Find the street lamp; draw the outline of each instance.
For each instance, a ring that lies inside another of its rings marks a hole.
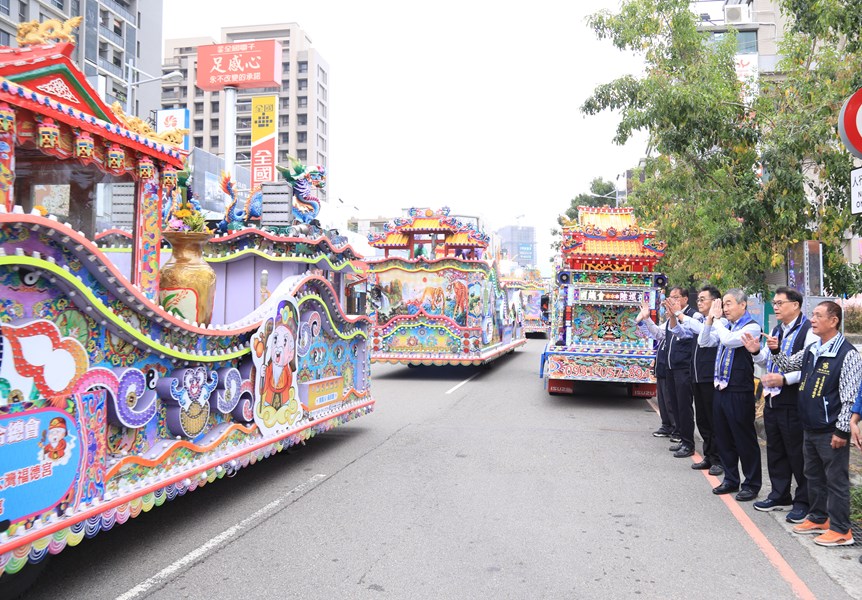
[[[125,111],[127,115],[132,114],[132,94],[133,88],[143,84],[162,80],[183,78],[184,74],[178,69],[158,77],[153,76],[127,63],[126,65],[128,69],[126,81],[126,102]],[[149,78],[133,82],[131,71],[141,74]]]
[[[607,194],[602,195],[589,192],[588,195],[593,197],[602,198],[615,198],[615,207],[619,207],[619,190],[615,188],[614,192],[610,192]]]

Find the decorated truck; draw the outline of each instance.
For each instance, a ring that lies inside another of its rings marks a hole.
[[[370,246],[383,251],[383,257],[368,258],[369,309],[374,323],[370,361],[411,365],[485,364],[525,344],[523,307],[518,286],[505,286],[499,277],[497,258],[486,255],[491,238],[481,230],[477,221],[451,215],[449,208],[438,210],[411,208],[406,214],[387,223],[382,232],[368,234]]]
[[[545,379],[549,394],[572,393],[576,381],[593,381],[627,383],[633,395],[652,396],[655,391],[654,367],[655,342],[641,334],[634,322],[643,301],[653,306],[653,318],[660,302],[660,292],[666,283],[664,276],[655,272],[656,263],[663,255],[665,243],[655,240],[655,231],[641,228],[636,222],[631,208],[583,207],[579,209],[577,220],[563,225],[561,255],[556,272],[549,340],[541,358],[540,376]]]
[[[248,198],[234,198],[225,215],[227,233],[213,238],[193,200],[182,188],[182,130],[156,134],[145,122],[106,105],[70,59],[75,47],[68,39],[34,39],[32,33],[19,48],[0,48],[0,575],[0,586],[11,585],[10,574],[127,520],[372,410],[368,317],[343,312],[345,280],[365,269],[354,249],[315,226],[317,204],[312,192],[324,184],[324,170],[293,163],[282,171],[282,180]],[[51,31],[66,31],[70,25],[58,23]]]
[[[523,269],[517,268],[503,277],[504,288],[518,290],[522,307],[524,328],[525,334],[536,333],[546,335],[549,328],[549,296],[538,269]]]

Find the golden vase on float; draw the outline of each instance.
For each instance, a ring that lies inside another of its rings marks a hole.
[[[209,324],[211,320],[215,293],[216,276],[214,270],[203,258],[203,247],[213,235],[209,232],[193,232],[163,231],[162,235],[172,246],[172,257],[160,268],[160,280],[159,303],[166,311],[173,316],[202,324]]]

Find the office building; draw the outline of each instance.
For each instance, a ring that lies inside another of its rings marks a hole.
[[[536,244],[535,228],[531,226],[519,226],[507,226],[500,229],[497,233],[499,240],[501,256],[516,263],[520,266],[525,267],[532,267],[537,265]]]
[[[17,26],[21,23],[35,20],[41,22],[52,19],[66,20],[76,16],[83,16],[83,21],[75,33],[77,46],[72,58],[108,105],[118,101],[126,111],[146,119],[160,106],[160,87],[157,81],[149,81],[161,75],[161,51],[163,0],[0,0],[0,45],[16,47]]]
[[[224,91],[208,92],[195,87],[197,46],[219,43],[237,43],[250,40],[277,39],[282,45],[282,79],[280,88],[239,89],[237,97],[236,151],[235,164],[250,167],[251,125],[251,97],[255,95],[277,94],[278,98],[278,133],[277,164],[287,166],[287,156],[292,156],[307,164],[328,165],[328,111],[329,67],[312,45],[311,38],[295,23],[221,28],[221,40],[200,37],[166,40],[162,74],[178,70],[184,74],[184,80],[163,82],[162,108],[188,108],[190,112],[190,127],[193,146],[220,156],[224,153],[225,116]],[[321,200],[326,200],[326,189],[315,191]]]

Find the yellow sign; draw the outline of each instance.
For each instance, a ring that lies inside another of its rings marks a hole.
[[[276,116],[277,96],[256,96],[252,97],[252,124],[251,139],[252,143],[259,141],[270,135],[274,135],[276,131]]]

